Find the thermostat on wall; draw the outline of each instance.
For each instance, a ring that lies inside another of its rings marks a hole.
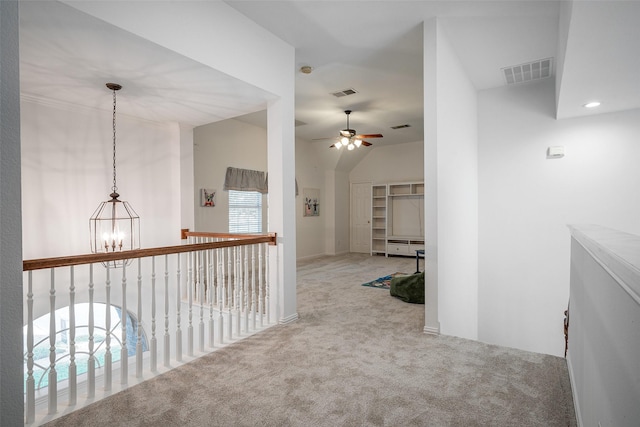
[[[560,158],[564,157],[564,147],[562,146],[549,146],[547,152],[547,158]]]

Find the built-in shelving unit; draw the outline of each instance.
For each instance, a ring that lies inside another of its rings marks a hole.
[[[387,216],[387,184],[383,185],[372,185],[372,225],[371,234],[372,238],[371,247],[371,251],[372,255],[377,254],[386,254],[386,238]]]
[[[372,254],[415,256],[417,249],[424,249],[424,182],[407,182],[402,183],[376,184],[372,186],[372,225],[371,234],[372,238],[371,249]]]

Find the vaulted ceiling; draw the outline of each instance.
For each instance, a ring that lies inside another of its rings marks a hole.
[[[372,140],[376,146],[423,140],[422,59],[422,22],[437,17],[471,82],[480,91],[505,85],[502,68],[546,58],[553,58],[552,78],[561,76],[557,114],[560,118],[640,108],[640,85],[637,76],[640,61],[640,1],[579,1],[574,3],[554,1],[263,1],[229,0],[225,2],[296,48],[296,68],[312,66],[312,73],[296,72],[296,136],[308,140],[334,136],[346,125],[343,110],[353,109],[349,124],[360,133],[382,133],[384,138]],[[194,126],[243,115],[243,121],[263,123],[262,110],[270,95],[205,66],[110,25],[60,2],[20,2],[21,87],[23,96],[104,109],[110,108],[110,95],[103,83],[115,79],[124,86],[120,112],[154,120],[175,121]],[[603,103],[597,111],[585,110],[582,104],[596,98]],[[333,93],[352,88],[357,93],[336,98]],[[407,124],[411,126],[395,130],[390,127]],[[313,143],[330,145],[326,140]]]

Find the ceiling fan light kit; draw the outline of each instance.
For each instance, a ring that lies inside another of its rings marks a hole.
[[[366,134],[358,135],[355,130],[349,127],[349,116],[352,111],[350,110],[344,110],[347,117],[347,127],[339,132],[341,134],[336,138],[337,142],[329,147],[332,148],[340,149],[345,146],[349,151],[353,150],[362,146],[368,146],[373,145],[363,138],[380,138],[384,136],[381,134]]]

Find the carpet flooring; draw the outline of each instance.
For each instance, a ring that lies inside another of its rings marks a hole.
[[[406,304],[383,290],[360,286],[365,282],[393,271],[413,271],[414,258],[388,258],[351,254],[346,256],[321,258],[298,262],[298,322],[274,327],[51,422],[50,426],[431,426],[576,426],[567,367],[564,359],[445,336],[431,336],[423,333],[424,305]]]

